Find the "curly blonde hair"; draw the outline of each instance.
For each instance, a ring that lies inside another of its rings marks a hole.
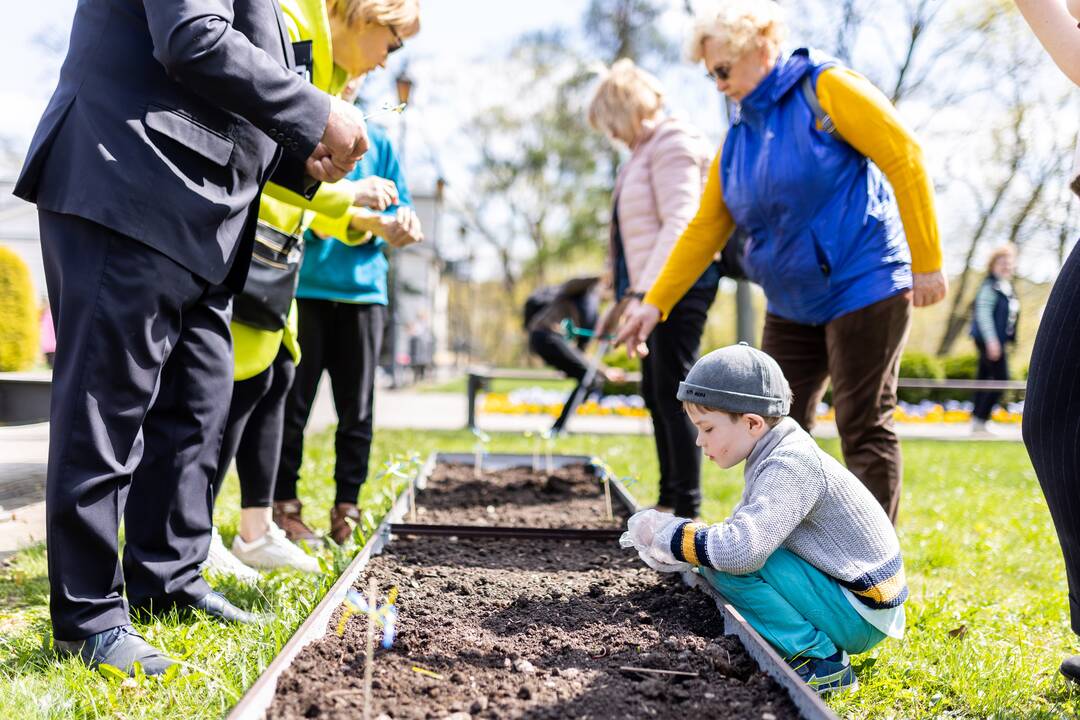
[[[987,264],[987,273],[992,275],[996,262],[1005,257],[1009,257],[1015,262],[1017,258],[1017,250],[1014,244],[1008,243],[994,249],[989,257]]]
[[[366,22],[397,29],[402,35],[413,34],[419,29],[420,9],[418,0],[329,0],[328,7],[330,11],[346,21],[350,26]]]
[[[687,56],[691,62],[700,62],[704,56],[704,44],[706,40],[713,39],[721,41],[725,54],[734,59],[751,50],[769,45],[778,51],[786,37],[786,26],[784,10],[773,0],[725,0],[712,8],[698,15],[686,48]]]
[[[662,108],[664,95],[662,85],[656,77],[639,67],[629,58],[617,60],[610,68],[599,71],[600,81],[594,92],[588,108],[588,122],[595,129],[615,138],[631,140],[640,132],[643,122],[656,116]]]

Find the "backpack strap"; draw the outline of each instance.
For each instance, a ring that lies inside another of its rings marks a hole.
[[[840,142],[846,142],[836,127],[832,119],[824,110],[816,94],[816,91],[813,72],[805,74],[801,82],[801,91],[804,98],[824,132]]]

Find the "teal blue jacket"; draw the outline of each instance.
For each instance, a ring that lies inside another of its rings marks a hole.
[[[389,266],[384,251],[385,241],[377,237],[370,242],[359,245],[348,245],[333,238],[319,238],[309,231],[305,236],[306,248],[296,297],[303,299],[313,299],[362,304],[388,304],[387,275]],[[398,159],[385,129],[375,125],[369,125],[370,149],[347,177],[352,181],[374,176],[392,180],[397,186],[400,205],[411,207],[411,197]],[[395,205],[387,209],[386,214],[394,214],[399,206]]]

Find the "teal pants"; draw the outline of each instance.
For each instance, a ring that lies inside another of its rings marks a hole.
[[[887,636],[868,622],[854,609],[836,581],[786,549],[777,549],[759,571],[743,575],[735,575],[702,567],[699,571],[779,653],[788,660],[800,657],[827,658],[842,649],[851,655],[867,652]]]

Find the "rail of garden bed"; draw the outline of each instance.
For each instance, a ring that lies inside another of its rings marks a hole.
[[[409,511],[409,487],[405,487],[398,496],[378,527],[335,583],[274,659],[228,715],[227,720],[262,720],[275,695],[278,679],[305,647],[326,634],[331,618],[372,557],[379,554],[391,539],[393,526],[401,523]],[[838,720],[837,716],[797,675],[729,603],[706,582],[694,573],[684,573],[683,582],[711,596],[724,617],[725,634],[737,636],[748,653],[763,670],[783,687],[805,720]],[[440,463],[470,465],[474,463],[474,454],[432,453],[410,482],[413,488],[422,490],[436,466]],[[523,454],[491,454],[484,457],[484,467],[492,470],[531,465],[534,456]],[[626,488],[615,478],[607,478],[614,498],[631,512],[637,511],[638,505]],[[555,468],[592,463],[590,456],[554,455],[551,460]]]

